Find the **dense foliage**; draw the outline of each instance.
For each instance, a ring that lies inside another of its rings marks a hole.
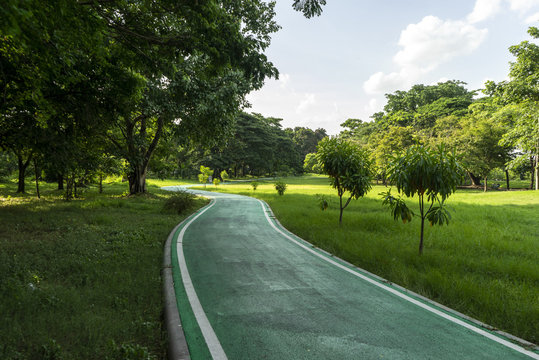
[[[131,193],[144,192],[147,169],[162,137],[171,129],[194,142],[214,145],[219,138],[230,136],[238,112],[245,103],[245,94],[261,87],[266,77],[277,77],[277,71],[263,53],[270,42],[270,35],[279,29],[274,20],[274,3],[255,0],[235,2],[217,0],[200,2],[154,1],[75,1],[59,0],[52,3],[33,0],[22,2],[10,1],[2,6],[0,49],[0,90],[3,94],[0,105],[0,146],[17,156],[19,167],[19,191],[24,192],[24,173],[32,160],[38,160],[58,178],[82,179],[103,162],[103,157],[124,158]]]

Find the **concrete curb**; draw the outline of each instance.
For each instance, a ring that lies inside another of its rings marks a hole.
[[[164,323],[165,321],[168,338],[167,339],[168,360],[191,360],[177,305],[172,273],[171,254],[171,244],[177,230],[191,217],[189,216],[171,231],[166,241],[164,249],[162,275],[163,281]]]

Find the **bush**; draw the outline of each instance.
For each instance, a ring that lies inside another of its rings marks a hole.
[[[252,181],[250,184],[254,191],[255,190],[256,190],[259,184],[257,181]]]
[[[324,195],[319,194],[315,194],[318,199],[319,204],[319,208],[323,211],[327,209],[329,206],[329,198]]]
[[[191,209],[194,205],[196,196],[192,194],[185,191],[179,191],[173,195],[168,198],[165,202],[164,206],[164,210],[178,212],[176,213],[180,214],[187,210]]]
[[[282,196],[284,193],[287,187],[288,186],[284,183],[279,181],[275,183],[275,189],[277,190],[278,194]]]
[[[214,178],[213,180],[213,184],[216,186],[217,186],[221,183],[220,182],[219,178]]]

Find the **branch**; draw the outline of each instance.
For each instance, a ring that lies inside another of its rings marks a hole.
[[[143,164],[143,168],[146,168],[149,162],[151,156],[157,145],[162,133],[164,125],[164,121],[163,116],[159,116],[157,120],[157,127],[156,132],[152,141],[145,154]]]
[[[345,204],[343,208],[343,210],[348,206],[352,198],[352,197],[351,195]]]

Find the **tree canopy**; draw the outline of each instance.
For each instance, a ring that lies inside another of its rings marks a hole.
[[[371,182],[373,177],[372,170],[372,162],[367,152],[355,145],[342,139],[335,137],[331,138],[327,137],[318,144],[316,156],[319,162],[322,166],[323,172],[329,176],[331,186],[338,191],[340,209],[339,224],[342,224],[343,211],[349,204],[352,199],[357,199],[364,196],[371,188]],[[343,196],[348,192],[348,198],[343,205]]]

